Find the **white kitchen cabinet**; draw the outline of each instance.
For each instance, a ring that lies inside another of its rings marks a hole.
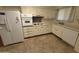
[[[25,27],[23,28],[24,36],[25,37],[29,37],[34,35],[33,31],[34,33],[34,27]]]
[[[50,26],[44,25],[43,26],[39,26],[39,34],[44,34],[52,32],[51,31],[49,27]]]
[[[51,28],[47,25],[35,25],[32,27],[25,27],[23,28],[24,36],[24,37],[28,37],[38,35],[49,33],[51,32]]]
[[[53,24],[52,32],[58,36],[58,37],[62,38],[63,32],[63,27],[59,26]]]
[[[51,25],[52,27],[51,22],[50,20],[45,20],[47,19],[43,20],[42,22],[38,23],[34,23],[34,25],[30,27],[23,27],[24,37],[28,37],[38,35],[49,33],[51,33],[51,29],[52,29]],[[36,24],[36,25],[35,26],[35,24]]]
[[[41,33],[39,26],[35,26],[31,27],[24,27],[23,29],[24,33],[24,37],[29,37],[37,35],[40,35]]]
[[[52,31],[53,33],[68,43],[73,46],[74,46],[78,35],[78,32],[72,30],[59,25],[57,25],[53,24]]]
[[[78,36],[75,46],[75,49],[78,53],[79,51],[79,36]]]
[[[64,28],[63,35],[62,34],[62,39],[68,43],[73,46],[75,46],[75,44],[78,34],[78,32],[68,29]]]
[[[34,26],[32,30],[33,30],[33,34],[35,35],[32,36],[39,35],[39,26]]]

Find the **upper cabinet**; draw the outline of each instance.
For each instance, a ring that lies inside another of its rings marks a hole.
[[[63,7],[65,8],[58,9],[58,15],[57,20],[64,21],[73,21],[75,13],[75,7]]]

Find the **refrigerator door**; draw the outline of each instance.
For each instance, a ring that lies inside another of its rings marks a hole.
[[[0,22],[1,20],[0,25],[1,29],[0,30],[0,34],[2,38],[2,41],[4,45],[11,44],[12,42],[12,35],[10,31],[9,30],[8,24],[6,20],[5,11],[3,14],[3,11],[0,15]]]
[[[0,25],[6,24],[5,23],[5,12],[0,12]]]
[[[13,43],[13,38],[12,40],[11,32],[9,32],[5,29],[7,28],[2,28],[2,30],[0,30],[0,34],[2,38],[2,41],[4,46],[9,44]]]
[[[18,11],[6,11],[6,17],[7,25],[8,33],[9,31],[12,39],[8,40],[7,39],[8,44],[11,44],[20,42],[24,41],[22,29],[20,16],[20,12]]]

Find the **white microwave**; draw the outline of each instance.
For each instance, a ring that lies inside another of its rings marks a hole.
[[[23,26],[28,26],[33,25],[33,23],[32,16],[24,15],[22,17],[22,22]]]

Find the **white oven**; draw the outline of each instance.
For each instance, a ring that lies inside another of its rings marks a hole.
[[[22,22],[23,26],[28,26],[33,25],[32,15],[30,14],[23,14],[21,15],[22,19]]]

